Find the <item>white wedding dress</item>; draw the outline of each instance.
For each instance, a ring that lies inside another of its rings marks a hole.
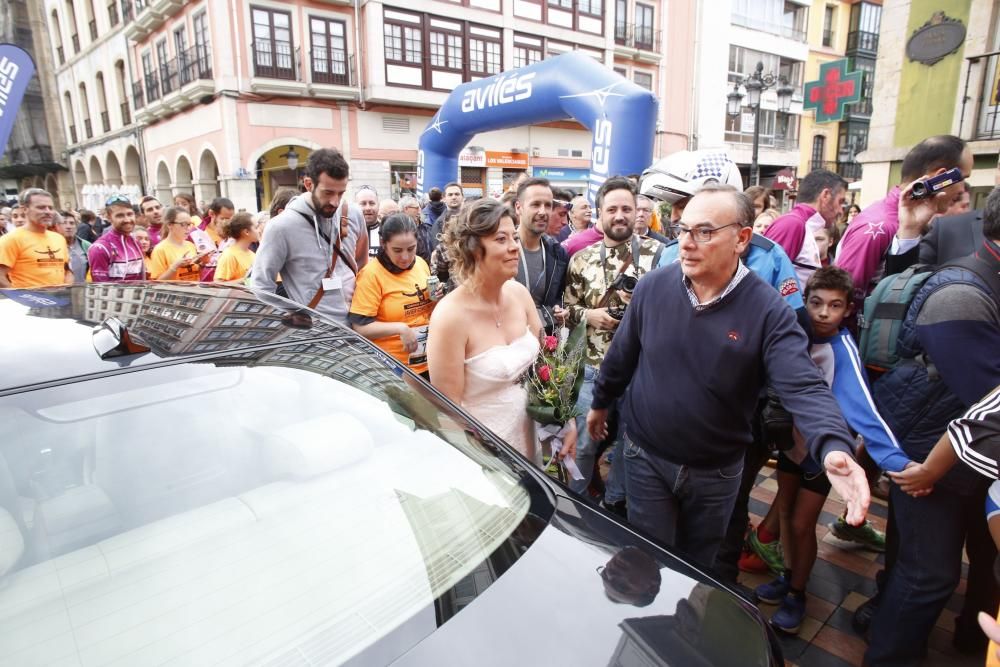
[[[537,465],[541,465],[541,454],[537,451],[534,424],[526,412],[528,394],[518,381],[536,359],[540,348],[538,339],[528,330],[524,335],[506,345],[496,345],[479,354],[465,360],[465,382],[461,406],[497,435]]]

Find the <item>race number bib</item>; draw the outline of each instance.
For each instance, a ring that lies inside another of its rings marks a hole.
[[[415,350],[410,352],[408,360],[409,365],[416,365],[426,363],[427,359],[426,350],[426,346],[428,331],[428,325],[417,327],[410,327],[416,336],[417,342],[417,346]]]

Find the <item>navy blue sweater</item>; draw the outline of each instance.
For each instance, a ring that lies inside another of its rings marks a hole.
[[[714,307],[696,312],[683,285],[679,263],[648,273],[639,283],[602,364],[594,389],[592,408],[606,408],[629,387],[624,406],[624,422],[630,438],[651,453],[675,463],[700,467],[720,467],[741,460],[752,439],[751,423],[762,387],[768,379],[804,437],[810,453],[820,463],[831,450],[853,452],[853,442],[835,399],[808,353],[808,339],[797,323],[795,314],[776,290],[751,272]]]

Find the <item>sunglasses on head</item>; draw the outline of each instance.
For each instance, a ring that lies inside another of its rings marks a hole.
[[[559,207],[567,209],[571,208],[571,202],[565,200],[557,199],[553,199],[553,207]]]
[[[132,205],[131,201],[126,195],[117,194],[113,195],[106,200],[105,206],[109,207],[113,205],[120,204],[126,205],[131,207]]]

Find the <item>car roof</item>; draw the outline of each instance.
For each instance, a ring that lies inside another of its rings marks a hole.
[[[318,317],[300,316],[303,312],[296,304],[272,295],[263,295],[245,288],[210,284],[136,282],[132,283],[93,283],[51,288],[0,290],[0,368],[0,395],[38,385],[46,385],[131,368],[203,357],[215,357],[245,350],[329,338],[355,337],[354,332]],[[150,351],[103,359],[95,346],[95,331],[109,318],[119,319],[133,340]]]

